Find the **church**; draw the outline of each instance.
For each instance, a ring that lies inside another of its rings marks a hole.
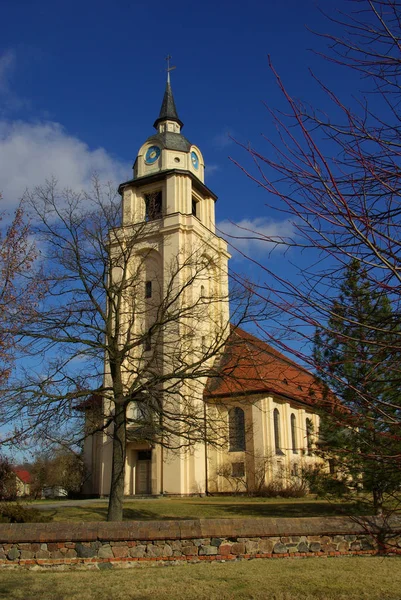
[[[275,480],[289,482],[299,477],[302,469],[322,461],[313,453],[320,424],[315,405],[322,400],[311,373],[238,325],[230,324],[230,304],[227,243],[215,231],[215,204],[218,197],[205,185],[205,165],[201,150],[182,135],[183,124],[178,115],[168,73],[167,83],[159,115],[154,124],[155,132],[140,147],[133,168],[133,178],[120,184],[122,219],[120,229],[112,235],[123,238],[133,249],[132,263],[140,261],[137,278],[140,284],[131,295],[127,310],[136,312],[135,327],[145,333],[144,342],[133,349],[128,379],[141,371],[158,377],[158,423],[164,427],[155,427],[154,419],[139,402],[133,401],[127,408],[127,426],[124,485],[124,495],[182,495],[257,491]],[[87,435],[84,446],[84,459],[88,475],[83,494],[105,496],[109,495],[112,466],[112,425],[105,425],[114,408],[108,399],[101,397],[95,400],[103,425]],[[175,320],[159,317],[166,305],[180,308]],[[86,412],[87,421],[93,418],[89,408]]]

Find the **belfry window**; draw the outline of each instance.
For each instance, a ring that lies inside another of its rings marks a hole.
[[[145,221],[150,221],[162,218],[162,194],[161,190],[145,194]]]
[[[192,198],[192,215],[198,218],[199,220],[199,203],[193,196]]]
[[[244,411],[238,407],[234,407],[229,410],[228,416],[229,426],[229,452],[241,451],[245,451],[245,416]]]

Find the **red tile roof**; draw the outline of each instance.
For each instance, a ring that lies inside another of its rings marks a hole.
[[[216,370],[216,377],[209,377],[204,396],[212,398],[260,393],[268,393],[283,396],[313,406],[323,403],[322,391],[311,373],[273,348],[273,347],[241,329],[232,327],[223,355]]]
[[[22,482],[27,484],[31,483],[31,474],[26,470],[14,469],[14,471],[17,476]]]

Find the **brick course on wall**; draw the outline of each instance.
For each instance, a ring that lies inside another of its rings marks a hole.
[[[146,562],[163,564],[220,560],[233,560],[259,558],[359,555],[379,553],[401,554],[401,518],[394,517],[388,522],[375,518],[356,521],[343,517],[311,518],[218,519],[109,523],[0,524],[0,567],[49,568],[65,569],[72,568],[110,568],[114,566],[137,566]]]

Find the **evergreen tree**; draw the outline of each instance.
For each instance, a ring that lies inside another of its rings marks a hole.
[[[372,494],[375,513],[382,514],[384,498],[396,495],[401,486],[400,451],[401,441],[399,424],[401,408],[400,385],[401,333],[397,315],[393,313],[389,296],[382,290],[373,289],[366,272],[354,258],[345,270],[338,296],[331,305],[327,324],[316,331],[314,349],[314,360],[319,379],[325,384],[326,393],[336,397],[330,411],[326,411],[322,419],[320,436],[324,448],[328,448],[339,464],[339,469],[343,476],[356,487]]]

